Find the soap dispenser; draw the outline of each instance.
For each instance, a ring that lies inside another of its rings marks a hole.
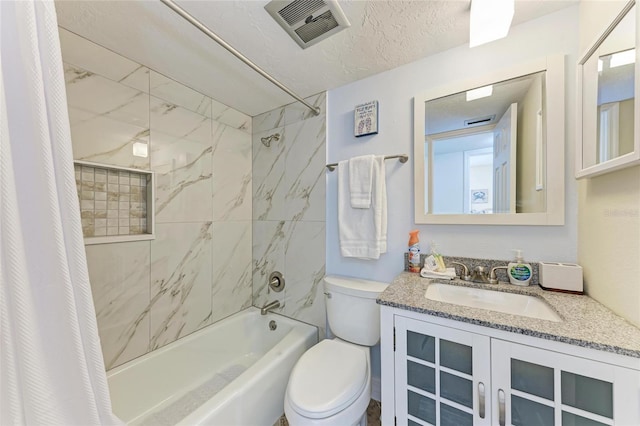
[[[530,264],[524,262],[522,255],[522,250],[516,249],[516,257],[514,261],[509,263],[508,266],[507,271],[511,284],[522,286],[528,286],[532,276],[532,268]]]

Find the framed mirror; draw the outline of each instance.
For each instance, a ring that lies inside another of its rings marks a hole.
[[[578,122],[576,156],[576,178],[592,177],[640,163],[640,119],[638,99],[640,92],[640,73],[635,63],[639,36],[640,15],[634,1],[630,1],[607,29],[588,50],[578,65]]]
[[[419,224],[552,225],[564,225],[564,56],[560,55],[540,59],[499,71],[486,76],[433,89],[414,98],[414,172],[415,222]]]

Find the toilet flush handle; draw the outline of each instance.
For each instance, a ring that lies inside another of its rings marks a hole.
[[[332,298],[332,297],[331,293],[327,292],[324,292],[324,294],[328,299]]]

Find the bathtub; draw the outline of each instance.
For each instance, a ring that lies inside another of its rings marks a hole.
[[[109,371],[107,375],[114,413],[129,425],[247,425],[272,426],[283,413],[285,391],[290,372],[300,356],[317,342],[318,335],[315,327],[271,313],[262,317],[258,308],[248,308],[226,319],[150,353]],[[271,331],[269,322],[273,320],[277,328]]]

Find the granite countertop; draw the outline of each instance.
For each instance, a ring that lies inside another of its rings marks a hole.
[[[460,321],[521,334],[615,353],[633,357],[640,358],[640,329],[636,327],[586,295],[576,295],[546,291],[537,286],[519,287],[508,283],[490,284],[471,283],[456,279],[451,281],[425,279],[415,273],[403,272],[395,278],[391,284],[377,299],[378,304]],[[426,288],[433,282],[487,289],[534,296],[543,299],[562,317],[563,322],[556,322],[486,310],[430,300],[425,297]]]

